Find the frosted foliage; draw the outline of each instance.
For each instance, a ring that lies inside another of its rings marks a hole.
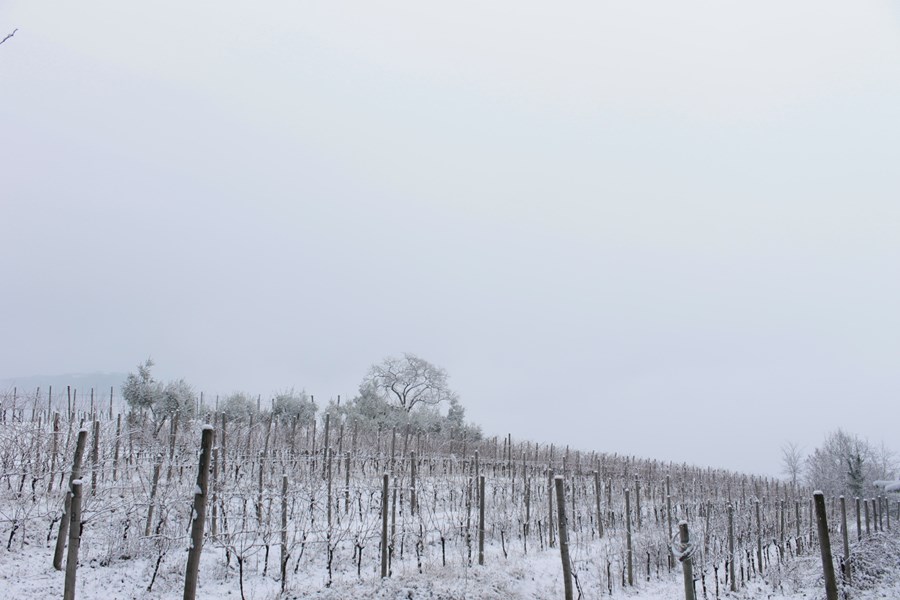
[[[155,380],[150,369],[155,365],[151,359],[147,359],[143,364],[138,365],[136,373],[129,373],[122,388],[123,397],[131,409],[140,412],[147,410],[156,418],[170,417],[183,418],[191,418],[195,413],[196,395],[190,385],[182,379],[165,383]]]
[[[257,404],[256,400],[247,394],[242,392],[237,392],[226,397],[221,407],[221,412],[230,418],[235,419],[240,419],[249,417],[257,412]]]
[[[308,396],[305,391],[296,392],[292,389],[276,394],[273,400],[272,407],[273,414],[283,416],[297,417],[299,421],[304,423],[312,421],[314,419],[317,408],[316,404]]]

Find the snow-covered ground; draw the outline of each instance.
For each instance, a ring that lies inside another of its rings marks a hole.
[[[422,573],[404,562],[404,569],[383,580],[372,574],[337,573],[331,586],[327,586],[324,566],[317,572],[292,574],[285,594],[280,596],[280,583],[276,577],[259,575],[256,569],[244,579],[244,597],[250,600],[285,598],[316,598],[324,600],[413,599],[482,600],[563,598],[563,588],[559,556],[551,551],[533,553],[526,557],[519,554],[506,559],[492,547],[487,566],[455,567],[424,567]],[[145,559],[121,559],[104,566],[93,560],[79,566],[76,597],[109,600],[135,598],[180,598],[183,590],[185,553],[181,552],[164,559],[151,592],[146,591],[156,562]],[[900,597],[900,544],[897,533],[878,533],[854,546],[854,566],[857,584],[841,586],[841,597],[864,600]],[[28,545],[21,549],[0,551],[0,590],[4,599],[62,598],[64,574],[51,568],[53,547]],[[723,585],[719,591],[720,597],[782,600],[825,598],[819,555],[815,554],[796,558],[773,570],[765,577],[746,582],[737,593],[728,592]],[[204,552],[198,597],[207,600],[242,597],[239,579],[234,563],[226,572],[223,553],[214,548]],[[677,600],[683,597],[680,568],[652,582],[636,581],[634,587],[614,591],[612,597],[658,600]],[[582,589],[585,598],[610,597],[606,590]],[[714,590],[707,589],[707,598],[715,598]],[[698,580],[698,598],[704,597]]]

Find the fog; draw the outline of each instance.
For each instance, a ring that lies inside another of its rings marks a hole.
[[[279,2],[38,3],[12,0],[0,8],[0,37],[19,28],[0,48],[0,336],[0,378],[96,371],[128,371],[151,355],[161,378],[183,377],[207,394],[303,388],[320,399],[353,396],[369,365],[409,351],[445,368],[471,419],[493,435],[778,475],[781,445],[790,440],[809,449],[837,427],[890,445],[900,381],[900,185],[900,9],[891,2],[561,2]]]

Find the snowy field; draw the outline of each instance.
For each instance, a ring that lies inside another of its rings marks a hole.
[[[496,557],[485,567],[426,569],[424,573],[400,572],[385,580],[375,577],[337,579],[329,588],[322,573],[306,573],[294,579],[283,596],[279,596],[279,582],[270,577],[251,574],[244,583],[245,598],[256,600],[282,598],[359,599],[461,599],[482,600],[563,598],[559,555],[548,552],[525,558],[517,556],[508,560]],[[81,565],[78,572],[77,597],[110,600],[132,598],[181,598],[184,579],[183,564],[170,561],[160,572],[152,592],[146,591],[154,563],[146,559],[120,560],[104,567],[92,562]],[[13,552],[4,551],[0,563],[0,591],[20,599],[61,598],[63,593],[63,573],[54,571],[51,566],[52,548],[27,547]],[[720,597],[798,600],[824,598],[824,586],[821,580],[821,563],[816,555],[798,560],[766,580],[752,581],[735,594],[721,590]],[[861,587],[846,586],[841,589],[842,597],[869,600],[900,597],[900,550],[896,538],[886,535],[870,543],[877,556],[867,558],[882,570],[878,577]],[[213,551],[206,555],[202,566],[198,599],[241,598],[236,573],[226,573],[223,554]],[[616,590],[611,597],[606,592],[585,590],[584,598],[639,598],[649,600],[677,600],[683,598],[681,577],[674,574],[649,583],[638,581],[632,590]],[[706,597],[715,598],[710,591]]]
[[[563,598],[560,535],[567,535],[577,598],[637,598],[673,600],[684,597],[681,566],[669,551],[679,518],[687,521],[696,550],[693,559],[697,598],[825,598],[821,561],[811,511],[811,492],[767,478],[608,454],[585,453],[507,439],[451,440],[421,432],[365,430],[346,423],[318,424],[264,417],[216,423],[198,598],[446,599]],[[177,427],[105,417],[61,419],[36,412],[0,422],[0,591],[20,599],[63,597],[64,573],[52,567],[63,504],[79,434],[85,440],[81,471],[84,499],[76,587],[76,598],[169,598],[182,597],[194,493],[196,489],[201,421],[188,421]],[[842,598],[900,598],[900,547],[896,516],[872,505],[873,517],[858,536],[854,518],[847,519],[853,583],[840,582]],[[828,505],[836,570],[843,554],[838,504],[832,499]],[[381,535],[388,539],[389,577],[381,578]],[[554,495],[556,476],[562,485],[563,511]],[[484,539],[484,565],[479,564],[479,537]],[[736,591],[731,591],[729,568],[733,566]],[[483,495],[475,484],[484,478]]]

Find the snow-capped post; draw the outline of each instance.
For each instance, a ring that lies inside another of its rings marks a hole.
[[[823,567],[827,600],[837,600],[838,598],[835,574],[832,558],[827,519],[824,493],[820,491],[814,491],[814,499],[820,550]]]
[[[627,572],[628,586],[634,586],[633,567],[633,552],[632,529],[631,508],[630,491],[627,487],[624,491],[625,499],[625,511],[624,518],[626,526],[626,543]]]
[[[201,437],[201,447],[192,514],[191,539],[186,570],[183,600],[195,600],[198,577],[200,556],[202,551],[211,458],[211,452],[214,433],[213,425],[203,425]]]
[[[87,430],[82,428],[78,433],[75,451],[69,483],[69,487],[66,491],[63,513],[60,519],[60,522],[53,561],[53,565],[56,570],[62,570],[63,551],[65,550],[66,540],[69,530],[71,516],[72,486],[74,481],[80,481],[81,465],[86,443],[87,434]]]
[[[478,484],[479,518],[478,541],[478,547],[479,565],[484,565],[484,545],[485,523],[485,476],[480,474]]]
[[[81,516],[82,482],[79,478],[70,482],[71,492],[71,524],[68,534],[69,539],[64,584],[64,600],[74,600],[75,594],[76,573],[81,533]]]
[[[841,527],[843,546],[843,575],[848,583],[852,581],[851,568],[849,560],[850,556],[848,534],[847,528],[846,505],[845,498],[842,494],[839,499],[840,503],[841,517]]]
[[[573,586],[568,542],[565,501],[564,479],[562,475],[554,478],[557,503],[557,514],[559,537],[559,543],[563,572],[565,600],[573,600]]]
[[[381,508],[382,516],[381,547],[381,577],[385,579],[388,575],[388,513],[389,483],[389,477],[388,473],[384,473],[382,487],[382,504]]]
[[[856,525],[857,527],[857,542],[861,541],[862,536],[861,513],[860,503],[860,499],[857,495],[855,498]]]
[[[682,563],[685,595],[685,600],[695,600],[695,594],[693,578],[692,561],[692,556],[694,552],[694,547],[690,540],[687,521],[681,520],[678,525],[679,529],[678,538],[679,544],[677,549],[673,543],[672,554]]]

